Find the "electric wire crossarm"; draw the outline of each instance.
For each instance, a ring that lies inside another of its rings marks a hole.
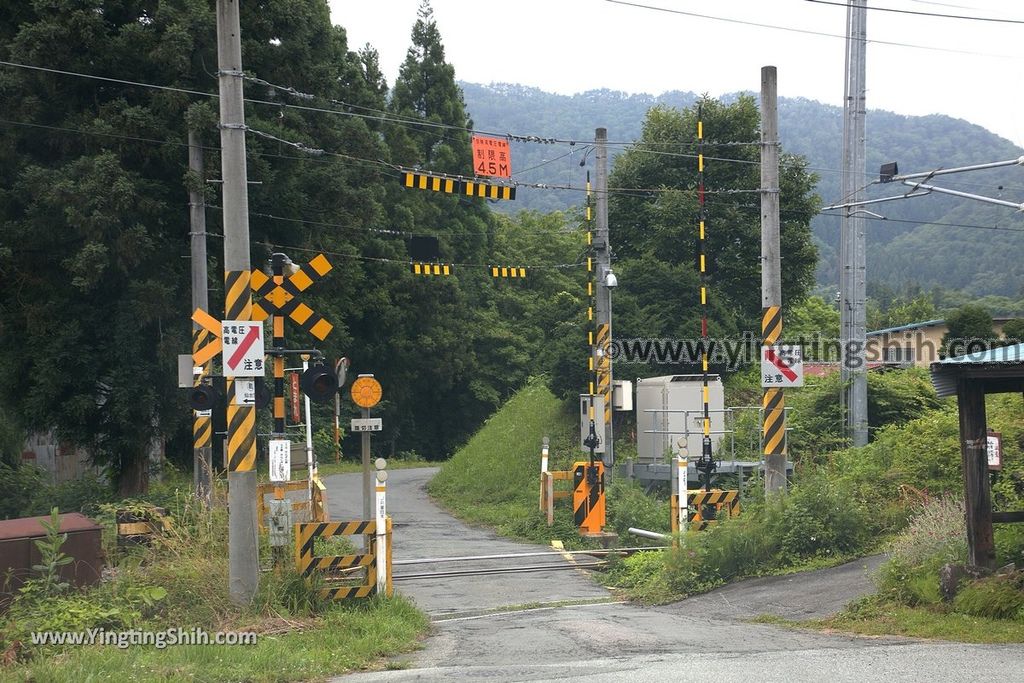
[[[1024,156],[1013,159],[951,168],[904,174],[898,174],[898,165],[894,162],[882,165],[878,179],[871,184],[884,184],[898,182],[913,189],[902,195],[833,204],[822,208],[821,211],[845,209],[928,195],[933,192],[1013,208],[1019,211],[1024,211],[1024,202],[1014,202],[937,186],[929,183],[932,177],[1013,166],[1024,166]]]

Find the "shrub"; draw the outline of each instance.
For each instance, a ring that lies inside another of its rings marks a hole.
[[[967,553],[964,503],[962,499],[950,496],[945,496],[930,499],[911,520],[907,528],[892,542],[890,550],[891,557],[899,560],[908,566],[915,567],[965,561]]]
[[[620,538],[626,538],[630,526],[662,533],[669,532],[669,508],[668,501],[645,493],[641,484],[616,477],[607,488],[607,523],[619,534]]]
[[[969,583],[962,588],[954,600],[954,607],[957,611],[974,616],[998,619],[1018,619],[1024,622],[1024,576],[1016,573],[1009,575],[1000,575],[988,577]]]
[[[0,519],[9,519],[25,516],[25,512],[28,508],[34,494],[41,489],[45,488],[45,473],[37,467],[30,465],[11,465],[0,461]]]

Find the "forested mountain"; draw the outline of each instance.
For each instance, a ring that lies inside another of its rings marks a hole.
[[[1024,236],[1011,231],[1024,229],[1024,220],[1010,208],[993,206],[970,200],[933,194],[868,208],[887,219],[867,218],[869,280],[899,290],[913,283],[927,289],[937,286],[976,295],[995,294],[1019,297],[1024,269]],[[462,83],[466,103],[477,128],[497,133],[579,140],[578,145],[513,142],[513,169],[519,182],[583,186],[585,170],[578,165],[597,126],[606,126],[611,142],[638,140],[644,113],[652,106],[684,107],[697,101],[695,93],[674,91],[655,96],[600,90],[565,96],[519,85]],[[872,109],[867,118],[868,147],[866,184],[876,179],[880,163],[898,161],[901,172],[922,171],[1014,159],[1024,150],[976,125],[946,116],[905,116]],[[780,137],[784,152],[804,155],[819,178],[818,190],[824,205],[839,201],[842,124],[842,109],[801,98],[779,98]],[[1020,166],[941,177],[935,185],[1015,201],[1024,201],[1024,180]],[[839,218],[821,215],[812,222],[821,257],[817,277],[819,284],[832,286],[836,281]],[[581,194],[575,191],[530,189],[520,192],[518,206],[548,210],[580,204]],[[869,187],[869,197],[905,194],[911,189],[897,184]],[[618,155],[626,146],[611,144],[610,155]],[[716,131],[706,129],[705,136],[714,140]],[[693,152],[685,144],[676,151]]]

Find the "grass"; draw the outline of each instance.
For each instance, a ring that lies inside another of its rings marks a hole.
[[[572,522],[570,506],[565,500],[556,505],[555,525],[549,528],[538,508],[540,463],[542,439],[546,436],[550,439],[549,470],[568,469],[573,461],[583,457],[578,448],[575,413],[547,389],[542,380],[535,379],[515,395],[481,427],[465,446],[456,452],[429,484],[428,490],[443,506],[465,522],[489,526],[506,536],[546,544],[552,539],[560,539],[570,547],[586,547]]]
[[[52,682],[99,680],[167,682],[181,680],[221,681],[290,681],[316,679],[356,670],[382,667],[381,657],[413,651],[418,647],[418,638],[428,626],[426,617],[403,598],[373,599],[364,605],[341,605],[331,608],[316,620],[280,620],[277,630],[270,629],[273,623],[265,623],[257,644],[252,646],[180,646],[157,649],[153,646],[135,646],[125,649],[108,646],[84,646],[47,658],[40,658],[12,668],[0,669],[0,680]]]
[[[0,656],[17,657],[16,663],[0,667],[0,681],[65,681],[69,680],[162,681],[189,679],[208,681],[283,681],[316,679],[362,669],[393,665],[381,659],[415,650],[429,627],[427,616],[401,597],[327,603],[317,596],[318,583],[302,579],[287,560],[280,568],[261,573],[259,588],[250,606],[236,607],[228,597],[226,513],[222,480],[215,490],[215,505],[209,509],[199,506],[186,489],[166,505],[175,523],[148,547],[138,547],[128,554],[116,553],[109,537],[113,530],[112,506],[99,518],[105,525],[105,545],[116,566],[102,583],[82,591],[67,589],[50,592],[22,592],[6,615],[0,616]],[[84,631],[101,628],[107,632],[184,630],[239,631],[260,634],[255,646],[185,645],[159,649],[154,646],[29,646],[31,631]],[[330,552],[351,552],[345,539],[330,539]],[[261,557],[268,561],[271,551],[261,537]]]
[[[971,616],[951,611],[941,605],[911,607],[876,597],[870,597],[856,603],[845,611],[828,619],[796,623],[791,625],[828,630],[834,630],[874,636],[891,635],[972,643],[1024,643],[1024,622]]]

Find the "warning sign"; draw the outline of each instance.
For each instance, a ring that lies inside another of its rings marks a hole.
[[[472,140],[472,149],[474,169],[475,174],[479,176],[492,176],[509,178],[511,174],[511,161],[509,145],[507,139],[473,135]]]
[[[761,368],[762,388],[778,388],[803,387],[802,347],[797,345],[762,346]]]
[[[221,339],[222,343],[223,373],[224,377],[250,377],[265,376],[265,352],[262,322],[225,320],[221,322],[222,328]]]
[[[290,480],[291,466],[290,460],[291,444],[290,440],[283,440],[271,439],[268,444],[269,462],[269,477],[271,482],[285,482]]]

